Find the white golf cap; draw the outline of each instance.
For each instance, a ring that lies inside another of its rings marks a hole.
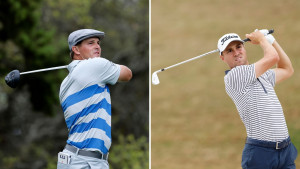
[[[243,43],[245,42],[242,40],[241,39],[236,33],[230,33],[223,35],[218,41],[218,46],[217,44],[220,54],[221,56],[221,54],[231,42],[235,41],[239,41]]]
[[[76,45],[80,42],[86,39],[94,37],[100,38],[98,39],[101,40],[103,39],[105,34],[103,34],[105,33],[97,30],[91,29],[81,29],[76,31],[75,31],[70,34],[68,38],[68,42],[70,51],[71,51],[73,45],[74,46]]]

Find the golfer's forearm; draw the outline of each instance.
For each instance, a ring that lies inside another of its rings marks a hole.
[[[275,65],[279,60],[279,57],[277,52],[269,43],[265,38],[262,43],[261,41],[260,44],[260,45],[263,50],[264,54],[264,59],[265,57],[268,61],[269,60],[271,66]]]
[[[284,69],[290,74],[292,75],[294,71],[292,64],[289,58],[282,48],[281,47],[277,42],[278,41],[274,41],[273,46],[277,52],[279,56],[280,60],[277,63],[277,68]]]
[[[279,60],[279,58],[278,54],[272,45],[271,45],[266,39],[260,42],[259,43],[259,44],[263,50],[264,54],[263,58],[256,62],[255,65],[255,73],[257,78],[259,77],[269,69],[275,65]]]

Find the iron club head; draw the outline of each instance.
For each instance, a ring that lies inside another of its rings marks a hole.
[[[157,71],[153,73],[152,76],[152,84],[157,85],[160,83],[157,73],[161,71]]]
[[[5,80],[6,84],[10,87],[12,88],[16,88],[19,83],[20,79],[20,74],[19,70],[14,70],[12,71],[6,75]]]

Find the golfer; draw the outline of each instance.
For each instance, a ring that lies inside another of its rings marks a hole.
[[[108,159],[109,150],[111,145],[111,103],[110,92],[108,84],[113,85],[121,81],[129,81],[132,77],[132,72],[128,67],[116,64],[104,58],[101,58],[101,49],[100,42],[104,37],[104,32],[91,29],[83,29],[72,32],[69,36],[68,41],[72,61],[68,66],[69,74],[62,82],[59,95],[61,104],[63,110],[66,123],[69,133],[67,143],[63,151],[58,154],[58,160],[57,169],[105,169],[109,168]]]
[[[295,169],[295,160],[297,156],[297,151],[290,139],[283,111],[282,107],[274,90],[274,85],[289,78],[294,72],[290,59],[272,35],[267,35],[268,30],[260,30],[245,35],[250,39],[252,44],[258,45],[262,48],[264,56],[259,60],[253,64],[249,64],[243,42],[237,34],[233,33],[227,34],[221,37],[218,41],[218,48],[220,51],[220,58],[229,66],[230,70],[226,71],[224,79],[226,91],[235,104],[241,119],[245,126],[247,134],[246,143],[243,151],[241,167],[247,169]],[[277,68],[271,69],[275,64]]]

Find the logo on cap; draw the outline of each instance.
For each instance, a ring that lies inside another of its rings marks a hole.
[[[228,40],[232,38],[240,38],[236,35],[229,35],[227,36],[226,36],[222,39],[221,40],[222,44],[220,45],[222,45]]]

